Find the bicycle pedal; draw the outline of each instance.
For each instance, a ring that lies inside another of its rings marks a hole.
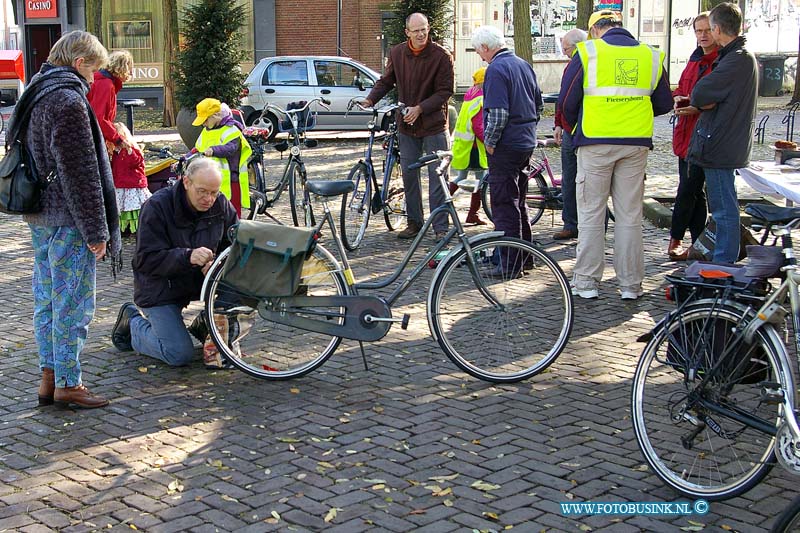
[[[410,320],[410,315],[406,313],[406,314],[403,315],[401,323],[401,329],[406,330],[408,329],[409,322]]]

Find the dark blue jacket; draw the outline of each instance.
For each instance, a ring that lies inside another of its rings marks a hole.
[[[623,138],[603,139],[594,138],[588,139],[584,136],[581,127],[583,95],[583,68],[579,54],[574,54],[563,75],[557,106],[561,106],[563,113],[563,120],[574,129],[573,140],[574,146],[597,144],[632,145],[645,146],[652,149],[652,139],[633,138],[627,139]],[[673,100],[668,82],[669,76],[665,67],[655,90],[650,97],[654,116],[665,114],[673,109]],[[609,44],[617,46],[635,46],[641,44],[628,31],[622,28],[611,28],[602,36],[603,40]],[[612,115],[607,120],[615,120]]]
[[[207,212],[198,212],[190,207],[183,184],[180,180],[174,186],[157,191],[141,208],[136,247],[132,263],[134,274],[134,303],[144,308],[162,305],[175,304],[185,308],[192,300],[198,300],[204,277],[201,268],[190,263],[191,249],[205,247],[214,251],[218,255],[230,244],[226,230],[239,220],[233,207],[224,195],[219,195],[216,201]]]

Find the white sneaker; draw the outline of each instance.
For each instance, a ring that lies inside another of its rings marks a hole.
[[[584,299],[597,299],[599,295],[598,288],[593,288],[579,289],[574,286],[571,289],[572,295],[578,296]]]
[[[621,290],[621,300],[636,300],[643,295],[643,290]]]

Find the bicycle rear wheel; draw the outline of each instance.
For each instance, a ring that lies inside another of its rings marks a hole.
[[[209,283],[204,304],[205,316],[214,318],[206,321],[213,340],[220,352],[237,368],[254,377],[269,380],[283,380],[302,376],[321,366],[334,352],[341,341],[340,337],[307,331],[296,327],[275,323],[263,317],[257,309],[264,302],[237,293],[222,280],[225,261],[220,261],[209,274]],[[296,294],[306,296],[334,296],[347,294],[347,288],[336,261],[327,250],[318,245],[310,258],[305,261],[300,286]],[[328,320],[341,324],[344,320],[344,308],[304,307],[295,315],[320,320],[320,315],[324,313]]]
[[[535,225],[542,216],[545,208],[548,195],[548,188],[545,180],[541,173],[537,173],[529,178],[528,183],[528,189],[526,195],[526,203],[528,211],[529,219],[531,226]]]
[[[771,528],[771,533],[796,533],[800,531],[800,496],[797,496],[790,504],[780,515]]]
[[[489,183],[487,177],[482,181],[481,190],[481,200],[484,211],[489,219],[493,222],[493,216],[491,208],[491,200]]]
[[[340,219],[341,236],[344,245],[350,251],[357,249],[363,239],[368,225],[371,212],[371,182],[369,170],[365,163],[359,162],[350,171],[348,179],[354,182],[355,188],[352,193],[344,193],[342,200],[342,207]]]
[[[402,176],[402,171],[399,159],[399,155],[394,155],[386,160],[386,164],[389,165],[389,178],[386,186],[386,190],[382,191],[384,203],[384,219],[388,230],[394,231],[403,223],[406,217],[406,201]]]
[[[289,195],[292,220],[295,226],[306,226],[307,213],[306,213],[303,200],[304,196],[304,178],[303,173],[304,171],[298,163],[293,161],[287,170],[289,178]]]
[[[266,200],[263,168],[260,162],[255,160],[250,160],[247,165],[250,207],[242,207],[242,219],[253,220],[260,210],[264,210],[264,204]]]
[[[734,337],[744,314],[744,309],[734,304],[715,305],[713,300],[701,300],[685,307],[680,315],[669,321],[647,344],[637,365],[632,388],[632,420],[638,444],[652,471],[669,486],[688,497],[718,500],[741,495],[759,482],[775,464],[775,437],[739,421],[746,417],[754,417],[770,427],[780,420],[780,405],[763,402],[759,380],[778,381],[786,393],[792,394],[794,390],[783,345],[773,327],[767,324],[758,330],[751,345],[745,345]],[[736,351],[724,360],[725,369],[702,389],[698,388],[703,378],[720,358],[725,349]],[[740,419],[720,413],[719,407]],[[757,367],[758,377],[753,379]]]
[[[517,382],[540,373],[556,359],[568,341],[573,321],[572,299],[568,280],[557,263],[544,252],[530,243],[519,239],[504,237],[488,237],[472,243],[472,252],[477,261],[479,282],[486,292],[482,293],[471,274],[464,248],[459,249],[441,264],[432,284],[428,315],[431,331],[445,353],[458,367],[476,378],[497,383]],[[504,262],[503,274],[499,270],[500,261]]]

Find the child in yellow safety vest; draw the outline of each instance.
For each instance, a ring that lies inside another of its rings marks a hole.
[[[216,159],[220,163],[223,178],[220,191],[227,197],[236,210],[237,215],[241,217],[242,207],[249,208],[250,202],[248,181],[247,162],[253,152],[242,133],[242,125],[233,118],[230,108],[225,104],[216,99],[206,98],[196,105],[197,117],[192,124],[196,126],[204,125],[204,127],[195,144],[196,150],[208,157]]]
[[[453,158],[451,162],[451,167],[459,172],[456,179],[448,185],[452,195],[458,187],[457,183],[466,178],[470,169],[474,172],[478,180],[482,179],[486,173],[488,166],[484,144],[483,101],[483,93],[482,89],[486,68],[482,67],[473,73],[473,80],[474,84],[466,93],[458,117],[453,135]],[[472,193],[470,208],[465,221],[470,224],[485,225],[485,221],[478,216],[481,200],[479,192]]]

